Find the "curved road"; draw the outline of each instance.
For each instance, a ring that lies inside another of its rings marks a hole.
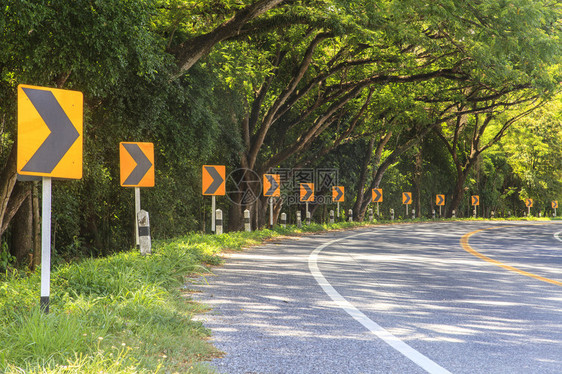
[[[358,373],[562,373],[562,223],[543,224],[482,221],[392,225],[303,237],[264,245],[233,256],[198,287],[202,292],[197,299],[213,307],[213,311],[202,317],[206,326],[213,330],[213,343],[227,355],[211,362],[218,372],[231,374]]]

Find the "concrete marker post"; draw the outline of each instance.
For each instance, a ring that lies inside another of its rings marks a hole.
[[[302,227],[301,213],[302,212],[298,211],[296,213],[296,219],[297,227],[300,228]]]
[[[432,211],[432,219],[435,219],[436,217],[436,212],[434,208]]]
[[[452,218],[456,218],[456,211],[454,210],[452,210]]]
[[[369,216],[369,220],[371,223],[374,219],[373,213],[373,209],[371,207],[368,211]]]
[[[281,218],[281,226],[284,228],[286,228],[287,222],[287,217],[286,213],[281,213],[280,220]]]
[[[309,225],[311,224],[311,215],[310,211],[307,210],[306,213],[306,224]]]
[[[215,230],[215,234],[217,235],[221,235],[223,232],[223,213],[221,209],[217,209],[215,213],[216,213]]]
[[[139,238],[139,246],[141,255],[147,255],[151,254],[151,239],[150,232],[149,213],[144,210],[140,210],[137,214],[137,222]]]
[[[391,220],[394,220],[394,209],[390,209],[390,214]]]
[[[350,209],[348,211],[348,218],[349,216],[348,220],[349,222],[353,222],[353,211],[354,210]]]
[[[332,224],[334,223],[334,210],[330,210],[330,214],[329,223]]]
[[[245,231],[247,232],[251,232],[251,227],[250,214],[250,210],[246,209],[245,211],[244,209],[244,221]]]
[[[416,217],[416,213],[415,209],[412,209],[412,219],[415,219]]]

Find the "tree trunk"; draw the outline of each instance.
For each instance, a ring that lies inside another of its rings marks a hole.
[[[376,138],[374,135],[369,142],[361,168],[360,175],[356,190],[356,199],[355,203],[353,207],[353,211],[354,217],[357,217],[357,220],[362,221],[364,218],[365,211],[362,210],[361,207],[364,203],[364,199],[369,199],[372,197],[367,193],[365,193],[365,185],[367,181],[368,171],[369,164],[371,163],[372,155]],[[372,166],[376,168],[376,165]]]
[[[33,224],[33,260],[31,264],[31,270],[35,270],[41,263],[42,248],[41,241],[41,215],[39,203],[39,199],[38,182],[33,182],[32,195]]]
[[[15,186],[12,190],[11,194],[8,198],[8,202],[4,214],[2,224],[0,230],[0,235],[4,233],[7,230],[10,223],[20,208],[21,205],[25,200],[31,193],[31,189],[28,188],[24,183],[20,182],[15,184]]]
[[[16,258],[18,265],[24,264],[28,259],[33,250],[33,217],[32,198],[30,193],[20,206],[12,221],[12,241],[10,251],[12,255]],[[26,186],[26,190],[30,188],[30,186]]]
[[[421,146],[415,156],[415,167],[413,180],[414,190],[415,207],[416,211],[416,217],[421,217],[421,184],[422,180],[423,164],[422,149]]]
[[[15,142],[13,144],[5,165],[0,174],[0,237],[7,227],[11,217],[7,217],[6,214],[11,195],[16,183],[17,178],[16,169],[17,146]]]
[[[269,205],[267,202],[267,197],[261,196],[256,202],[258,214],[256,228],[260,228],[268,227],[269,225]]]
[[[236,200],[230,207],[228,213],[229,217],[229,221],[228,219],[229,224],[228,231],[240,231],[244,229],[244,210],[248,208],[240,203],[240,195],[235,195],[230,197]]]
[[[464,196],[464,184],[467,176],[463,173],[458,175],[455,187],[453,192],[453,196],[449,205],[446,215],[447,219],[452,217],[452,211],[455,210],[457,217],[459,216],[458,207]]]

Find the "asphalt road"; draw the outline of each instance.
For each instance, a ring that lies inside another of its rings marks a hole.
[[[562,222],[552,224],[512,223],[495,221],[390,225],[357,230],[316,235],[267,244],[234,255],[196,287],[202,291],[197,298],[214,309],[202,317],[206,326],[212,329],[214,344],[227,355],[211,362],[218,372],[231,374],[364,373],[562,373],[562,233]]]

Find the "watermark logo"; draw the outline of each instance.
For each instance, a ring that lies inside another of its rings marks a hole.
[[[228,174],[226,180],[226,195],[229,200],[235,204],[240,205],[250,205],[257,201],[262,193],[262,184],[260,176],[251,169],[241,168],[233,171]]]
[[[314,204],[327,204],[332,203],[331,192],[333,186],[339,185],[339,170],[334,168],[270,168],[267,173],[280,175],[281,191],[281,196],[272,199],[281,199],[285,205],[301,204],[299,193],[301,183],[314,183]],[[228,173],[226,180],[226,196],[233,203],[239,205],[249,205],[255,203],[263,194],[263,190],[262,177],[252,169],[240,168]]]

